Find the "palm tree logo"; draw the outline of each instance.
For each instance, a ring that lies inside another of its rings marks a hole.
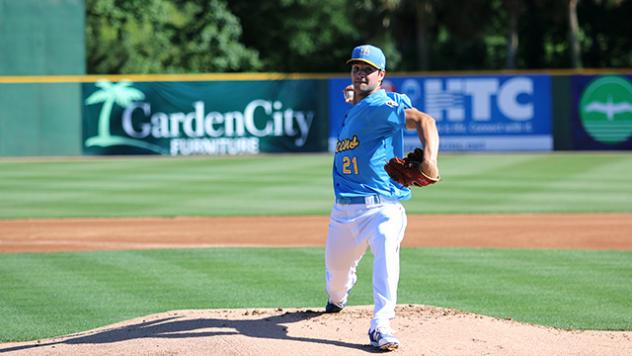
[[[88,138],[85,142],[86,147],[98,146],[103,147],[107,147],[117,145],[127,145],[146,149],[161,154],[165,152],[162,147],[139,140],[120,136],[112,135],[110,131],[110,121],[113,105],[116,104],[125,108],[130,105],[135,101],[145,99],[145,94],[129,85],[133,84],[129,81],[121,81],[117,83],[112,83],[107,80],[99,80],[94,84],[101,89],[93,93],[85,100],[85,104],[88,105],[103,103],[99,116],[97,136]]]

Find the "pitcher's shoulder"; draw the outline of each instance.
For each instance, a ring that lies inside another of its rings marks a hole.
[[[397,108],[400,104],[400,99],[391,95],[395,93],[388,93],[383,90],[380,90],[370,96],[370,106],[375,107],[384,107],[384,106],[392,108]]]
[[[412,103],[410,98],[405,94],[394,92],[386,92],[386,96],[392,101],[398,104],[397,105],[397,106],[401,105],[405,107],[406,108],[410,108],[412,107]]]

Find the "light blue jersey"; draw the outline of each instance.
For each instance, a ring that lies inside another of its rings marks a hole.
[[[406,95],[395,93],[387,93],[382,89],[365,98],[350,109],[344,121],[338,137],[333,167],[333,181],[336,198],[364,197],[374,195],[378,195],[389,199],[404,200],[410,199],[411,193],[409,189],[391,180],[383,167],[392,157],[403,157],[403,136],[405,128],[405,109],[412,107],[410,99]]]

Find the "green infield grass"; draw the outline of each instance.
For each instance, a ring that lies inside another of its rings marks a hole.
[[[331,156],[327,154],[313,155],[280,155],[210,158],[104,158],[84,159],[0,160],[0,219],[72,217],[157,216],[298,215],[327,215],[333,199],[331,176]],[[406,205],[409,213],[467,213],[584,212],[632,212],[632,153],[540,153],[536,154],[444,154],[440,160],[442,183],[416,190]]]
[[[71,333],[158,312],[186,309],[280,307],[302,307],[322,310],[326,301],[324,289],[323,250],[316,248],[246,248],[242,249],[222,248],[218,249],[190,249],[76,253],[18,254],[0,254],[0,342],[30,340]],[[632,330],[632,251],[513,250],[485,249],[412,249],[402,249],[402,264],[399,303],[435,305],[561,328]],[[350,297],[350,305],[372,305],[371,279],[372,258],[368,252],[358,268],[359,280]]]

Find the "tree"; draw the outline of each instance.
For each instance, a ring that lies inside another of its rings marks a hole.
[[[523,4],[521,0],[503,0],[503,5],[505,8],[508,15],[507,38],[507,43],[506,68],[513,69],[516,67],[516,56],[519,42],[518,23],[520,15],[523,9]]]
[[[86,0],[87,16],[88,73],[175,73],[259,71],[278,72],[343,72],[348,70],[345,62],[354,46],[365,43],[372,43],[381,47],[387,56],[388,71],[514,69],[565,68],[586,66],[593,67],[632,67],[632,36],[629,36],[632,0],[582,0],[551,1],[545,0],[321,0],[272,0],[255,3],[248,0]]]
[[[229,9],[240,19],[244,30],[243,43],[247,46],[257,50],[263,63],[262,70],[276,72],[314,72],[347,70],[343,60],[349,56],[352,46],[363,39],[352,23],[348,2],[344,0],[315,1],[299,0],[262,1],[254,6],[251,0],[230,0]]]
[[[415,23],[417,51],[417,60],[416,62],[419,70],[430,70],[430,37],[429,30],[430,26],[433,22],[433,17],[434,7],[431,1],[425,0],[427,1],[415,1],[415,12],[416,19]]]
[[[630,21],[632,17],[632,1],[618,0],[584,0],[579,3],[577,7],[578,22],[580,26],[579,39],[584,66],[595,68],[620,67],[627,68],[632,67],[632,41]]]
[[[240,40],[242,29],[239,19],[231,13],[224,1],[216,0],[172,0],[175,10],[172,20],[167,23],[171,31],[171,45],[176,51],[172,52],[166,63],[170,69],[181,71],[180,68],[186,68],[191,72],[216,72],[255,71],[260,69],[262,65],[257,52],[243,45]]]
[[[579,28],[577,16],[577,5],[580,0],[568,0],[568,12],[569,34],[570,49],[572,66],[575,68],[581,68],[581,53],[580,44],[578,39],[579,33]]]
[[[490,31],[495,24],[494,9],[491,3],[487,0],[472,0],[465,2],[458,2],[453,0],[437,2],[436,4],[434,37],[431,60],[433,64],[431,69],[449,70],[462,69],[486,69],[496,65],[489,62],[487,38],[488,34],[495,35],[495,31]]]
[[[86,0],[87,66],[89,73],[135,73],[227,72],[257,70],[262,66],[257,53],[240,43],[241,27],[238,19],[227,9],[224,0]]]

